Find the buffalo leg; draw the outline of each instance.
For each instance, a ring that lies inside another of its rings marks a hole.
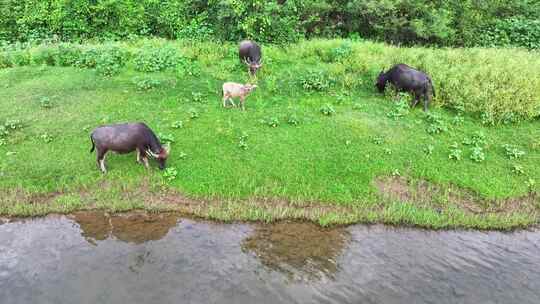
[[[105,158],[107,150],[98,150],[97,153],[97,162],[99,167],[103,174],[107,172],[105,165]]]
[[[234,102],[232,97],[230,98],[229,99],[229,100],[234,108],[235,106],[236,108],[236,104]]]
[[[147,169],[149,168],[149,164],[148,159],[147,157],[143,157],[142,159],[144,163],[144,165],[146,168]]]
[[[229,96],[225,94],[224,93],[223,100],[223,107],[227,107],[227,101],[229,98]]]
[[[245,104],[245,99],[242,95],[240,98],[240,104],[243,111],[245,111],[244,102]]]
[[[418,104],[420,100],[420,95],[418,94],[414,94],[414,100],[411,106],[411,108],[417,107],[415,106]]]
[[[426,94],[424,94],[424,110],[426,113],[428,109],[428,105],[429,103],[431,98]]]
[[[140,151],[137,147],[136,151],[137,155],[137,163],[141,163],[141,149]]]

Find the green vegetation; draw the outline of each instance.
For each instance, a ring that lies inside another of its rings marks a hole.
[[[129,42],[91,45],[53,44],[6,48],[0,54],[0,96],[0,216],[24,216],[97,208],[118,212],[138,208],[153,210],[177,210],[198,216],[222,220],[248,220],[309,219],[324,225],[361,222],[415,225],[433,228],[459,227],[508,229],[537,223],[539,217],[540,131],[537,118],[540,114],[540,61],[538,53],[512,50],[397,48],[378,43],[341,40],[315,40],[287,46],[264,46],[265,64],[255,79],[251,79],[237,57],[236,44],[177,42],[158,40],[137,40]],[[107,156],[108,174],[103,176],[96,167],[95,154],[90,154],[89,132],[99,124],[144,120],[172,149],[167,171],[159,171],[154,164],[150,171],[135,162],[135,154]],[[438,93],[428,113],[403,106],[411,97],[402,95],[396,103],[394,93],[383,97],[374,89],[374,79],[381,69],[402,61],[426,70],[432,75]],[[258,88],[246,99],[246,111],[221,106],[221,86],[224,81],[248,82],[257,80]]]
[[[399,44],[423,44],[449,46],[517,46],[531,49],[540,48],[540,1],[534,0],[488,1],[464,0],[460,1],[434,0],[269,0],[218,1],[182,0],[91,0],[3,0],[0,6],[0,40],[15,41],[24,41],[57,37],[63,41],[77,41],[97,38],[103,40],[115,40],[150,35],[173,39],[209,40],[216,39],[234,41],[247,37],[255,38],[259,41],[279,43],[294,42],[302,38],[324,37],[329,38],[343,37],[376,39]],[[348,52],[348,48],[336,49],[337,56]]]

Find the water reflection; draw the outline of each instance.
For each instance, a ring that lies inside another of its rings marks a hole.
[[[354,226],[343,229],[322,229],[313,224],[283,223],[273,225],[217,224],[187,219],[177,222],[175,215],[135,214],[112,216],[101,213],[79,213],[68,219],[62,216],[13,221],[0,226],[0,304],[127,303],[341,303],[434,303],[440,304],[505,303],[537,304],[540,294],[540,231],[526,231],[511,233],[460,231],[429,231],[379,226]],[[100,246],[92,246],[87,240],[98,242]],[[131,244],[151,240],[139,246]]]
[[[259,258],[262,264],[271,269],[282,273],[294,280],[319,280],[325,277],[332,278],[339,268],[337,261],[350,239],[350,234],[347,230],[338,228],[330,229],[325,229],[311,223],[294,223],[285,222],[272,225],[261,225],[257,227],[252,235],[244,240],[241,245],[244,252],[250,252]]]
[[[96,244],[96,241],[101,241],[109,238],[112,236],[117,239],[126,242],[141,244],[147,241],[159,240],[165,236],[172,227],[176,226],[179,219],[177,215],[171,214],[155,214],[139,212],[124,214],[111,215],[103,212],[78,212],[69,217],[77,222],[81,230],[81,233],[89,243]]]

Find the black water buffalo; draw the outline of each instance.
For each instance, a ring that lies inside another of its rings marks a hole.
[[[160,141],[151,129],[145,123],[126,123],[124,124],[118,124],[102,126],[95,129],[90,136],[92,144],[91,152],[97,149],[97,159],[98,165],[103,173],[107,173],[104,162],[105,155],[109,150],[116,153],[125,154],[137,150],[137,162],[141,163],[141,160],[148,169],[148,161],[147,156],[151,156],[157,160],[160,169],[164,169],[167,158],[169,154],[169,149],[161,145]]]
[[[424,111],[427,111],[428,105],[431,100],[435,95],[435,90],[430,77],[426,73],[414,69],[404,64],[397,64],[385,73],[382,70],[377,79],[376,86],[381,93],[383,93],[388,82],[392,84],[396,88],[397,92],[409,92],[414,94],[415,100],[412,105],[413,108],[417,105],[421,97],[424,99]]]
[[[245,41],[240,42],[239,49],[239,54],[240,60],[248,66],[249,73],[254,76],[258,69],[262,67],[262,54],[260,46],[256,43],[252,41],[248,40],[243,40]]]

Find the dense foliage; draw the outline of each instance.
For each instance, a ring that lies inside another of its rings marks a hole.
[[[260,41],[281,43],[294,41],[304,37],[361,37],[398,43],[470,46],[517,46],[531,48],[540,48],[540,1],[534,0],[493,1],[403,0],[234,0],[6,0],[0,0],[0,40],[19,41],[48,38],[56,35],[63,41],[95,38],[104,39],[123,39],[131,36],[152,35],[168,38],[209,39],[236,40],[247,37],[255,38]]]

